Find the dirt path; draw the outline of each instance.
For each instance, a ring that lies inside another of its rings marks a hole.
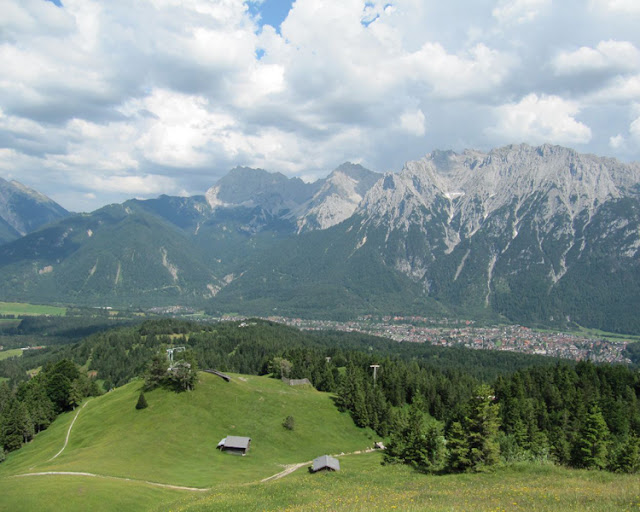
[[[64,451],[68,443],[71,431],[81,411],[89,402],[90,401],[88,401],[83,404],[81,408],[79,408],[75,416],[68,429],[63,447],[61,448],[59,452],[55,454],[52,458],[47,461],[48,462],[55,459],[56,458]]]
[[[14,475],[14,478],[54,475],[75,476],[85,476],[95,478],[107,479],[124,481],[142,483],[153,486],[177,490],[182,490],[198,492],[206,492],[211,490],[211,488],[202,488],[174,485],[122,477],[117,477],[85,472],[59,471],[44,471]],[[300,463],[286,465],[284,470],[259,481],[263,483],[279,479],[292,473],[303,466],[311,465],[313,461],[308,461]],[[80,412],[79,409],[68,430],[64,446],[56,455],[48,460],[52,460],[62,453],[67,445],[71,430]],[[369,449],[332,455],[334,457],[341,457],[351,455],[356,455],[376,451],[375,447]],[[82,407],[86,406],[87,402]]]
[[[290,474],[295,471],[301,467],[312,464],[313,460],[301,463],[293,464],[285,466],[284,470],[278,473],[263,479],[260,481],[261,483],[279,479],[285,476]],[[354,455],[376,451],[377,450],[374,448],[364,450],[351,452],[349,453],[343,453],[331,456],[335,457],[341,457],[349,455]]]
[[[55,475],[76,476],[82,476],[105,479],[125,481],[137,483],[142,483],[158,487],[179,490],[202,492],[210,491],[210,488],[200,488],[165,484],[143,480],[134,479],[123,477],[118,477],[102,475],[86,472],[54,471],[48,471],[44,472],[28,473],[13,476],[16,478],[39,476]]]
[[[267,482],[272,480],[276,480],[285,476],[295,471],[301,467],[308,465],[312,463],[312,461],[306,461],[308,462],[299,463],[295,464],[287,465],[284,470],[278,473],[263,479],[259,482]]]

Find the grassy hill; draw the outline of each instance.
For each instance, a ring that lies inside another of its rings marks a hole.
[[[282,471],[286,465],[306,462],[321,454],[359,451],[372,446],[371,432],[356,428],[348,415],[337,412],[330,395],[308,388],[293,388],[270,378],[232,374],[230,384],[210,374],[200,374],[199,386],[193,392],[178,394],[160,389],[145,394],[149,408],[138,411],[135,407],[142,382],[134,382],[85,403],[84,408],[63,415],[47,430],[0,465],[0,511],[74,511],[181,510],[185,512],[275,510],[352,510],[578,510],[582,511],[637,510],[640,506],[640,480],[637,476],[572,470],[551,466],[524,465],[501,468],[489,474],[425,476],[405,466],[382,466],[380,453],[342,456],[340,473],[311,475],[303,467],[279,480],[260,481]],[[252,438],[251,450],[245,458],[220,452],[215,448],[219,440],[227,435],[246,435]],[[24,473],[82,472],[88,475],[48,475],[16,477]],[[281,424],[288,415],[295,417],[295,429],[289,432]],[[63,446],[72,422],[68,446],[55,458]]]
[[[159,389],[145,394],[149,407],[139,411],[135,409],[142,382],[135,382],[88,402],[76,419],[66,448],[57,458],[50,460],[62,447],[68,429],[77,411],[65,414],[31,443],[8,457],[0,466],[0,494],[6,497],[0,507],[11,505],[7,510],[33,510],[17,502],[9,503],[13,494],[18,501],[23,493],[10,491],[16,486],[42,498],[55,490],[59,484],[73,488],[76,477],[55,475],[9,479],[12,475],[50,471],[83,472],[141,481],[202,488],[225,484],[252,483],[282,471],[283,465],[308,461],[321,454],[348,452],[369,448],[372,443],[369,432],[355,427],[350,417],[337,411],[329,395],[310,388],[296,388],[266,377],[232,375],[229,384],[218,377],[202,373],[196,391],[179,394]],[[222,453],[215,448],[225,435],[244,435],[253,438],[249,456],[239,457]],[[84,486],[114,486],[117,481],[85,478]],[[295,430],[289,431],[281,425],[289,414],[295,418]],[[124,494],[129,490],[137,492],[136,487],[122,481]],[[157,488],[166,494],[167,489]]]

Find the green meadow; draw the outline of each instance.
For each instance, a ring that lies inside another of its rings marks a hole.
[[[381,453],[363,453],[377,438],[370,431],[357,428],[348,415],[337,411],[330,396],[308,387],[296,388],[266,377],[233,375],[229,383],[215,376],[201,372],[196,390],[179,394],[160,389],[145,393],[148,409],[135,410],[142,383],[138,380],[97,398],[86,400],[84,407],[61,415],[49,428],[0,464],[0,511],[167,511],[342,510],[347,511],[390,510],[474,511],[479,510],[570,510],[583,511],[640,510],[640,481],[639,477],[563,469],[549,465],[523,465],[500,468],[491,473],[435,476],[421,474],[404,465],[383,466]],[[289,465],[307,462],[322,454],[341,454],[341,472],[310,475],[305,465],[280,479],[261,481],[282,471]],[[253,440],[247,457],[235,456],[216,450],[217,443],[227,435],[250,436]],[[286,430],[281,424],[288,415],[295,418],[295,430]],[[20,475],[49,472],[87,473],[71,474]],[[72,421],[68,444],[61,452]]]
[[[0,315],[17,315],[15,316],[23,315],[36,316],[40,315],[63,316],[66,314],[66,308],[53,306],[37,305],[24,303],[4,302],[0,302]]]
[[[171,505],[171,510],[186,512],[265,510],[269,511],[284,510],[289,512],[322,511],[451,511],[587,511],[640,510],[640,479],[632,475],[621,476],[599,472],[569,470],[548,465],[524,465],[501,468],[491,473],[452,475],[423,475],[406,466],[383,466],[380,452],[340,457],[341,471],[334,473],[311,474],[303,468],[282,479],[271,482],[235,488],[221,488],[207,496],[200,497],[186,496]]]
[[[6,350],[0,351],[0,361],[6,359],[13,357],[18,357],[22,356],[23,351],[20,349],[9,349],[11,350]]]

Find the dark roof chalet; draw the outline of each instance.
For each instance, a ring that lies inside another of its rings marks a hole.
[[[328,455],[324,455],[317,458],[313,460],[311,471],[316,472],[325,469],[336,471],[340,471],[340,465],[339,461],[335,458]]]

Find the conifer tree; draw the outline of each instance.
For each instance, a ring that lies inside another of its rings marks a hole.
[[[609,430],[599,407],[594,403],[590,408],[586,416],[575,445],[575,457],[577,465],[590,469],[601,469],[607,466],[607,459],[609,435]]]
[[[466,471],[471,466],[470,451],[467,433],[460,422],[453,422],[450,427],[447,438],[447,445],[448,453],[447,466],[451,471],[458,472]]]
[[[499,412],[499,406],[494,401],[495,397],[490,387],[486,385],[480,385],[476,390],[471,405],[471,412],[468,423],[469,456],[472,468],[477,471],[495,465],[499,462],[500,450],[497,438],[500,425]]]
[[[640,439],[634,435],[630,435],[624,443],[622,444],[612,465],[612,469],[619,472],[628,473],[635,473],[640,471]]]
[[[138,399],[136,406],[136,409],[139,410],[144,409],[148,407],[148,404],[145,397],[143,392],[141,392]]]

